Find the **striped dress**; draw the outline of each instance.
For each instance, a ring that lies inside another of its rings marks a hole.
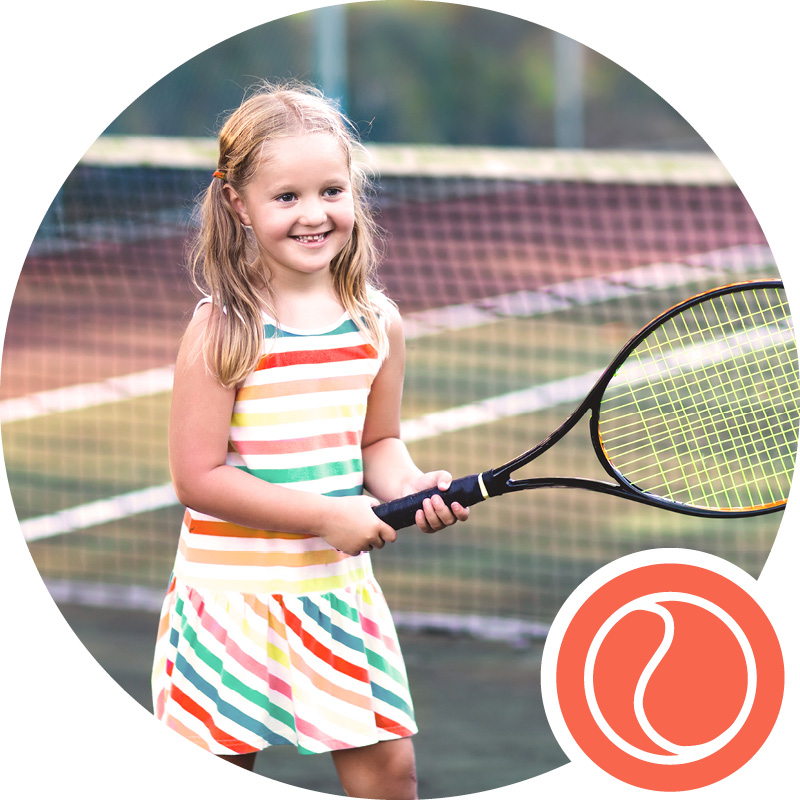
[[[257,751],[272,745],[292,744],[303,754],[366,746],[378,741],[409,736],[416,730],[404,665],[388,606],[373,576],[369,553],[347,557],[315,535],[278,533],[242,527],[186,509],[176,559],[159,625],[152,680],[154,712],[169,727],[215,754],[239,754]],[[231,422],[227,463],[275,484],[330,496],[361,495],[363,479],[360,444],[368,394],[379,365],[376,352],[347,314],[332,327],[311,331],[279,328],[265,315],[265,355],[237,393]]]

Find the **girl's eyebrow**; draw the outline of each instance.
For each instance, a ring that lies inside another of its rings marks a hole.
[[[344,172],[338,175],[331,175],[326,180],[320,181],[320,186],[327,188],[334,186],[339,186],[351,183],[349,173]],[[297,192],[297,186],[293,184],[283,183],[276,183],[267,187],[267,193],[277,195]]]

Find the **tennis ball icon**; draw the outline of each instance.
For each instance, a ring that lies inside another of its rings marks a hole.
[[[759,750],[774,725],[782,701],[784,676],[782,655],[777,637],[766,615],[745,586],[756,582],[725,562],[724,573],[710,568],[703,554],[683,555],[683,559],[704,564],[673,562],[687,551],[651,551],[615,562],[576,590],[557,618],[546,643],[542,672],[545,707],[556,737],[571,759],[586,758],[617,779],[642,788],[664,791],[690,790],[714,783],[735,772]],[[660,555],[673,563],[653,563]]]
[[[608,620],[594,638],[586,661],[584,687],[594,721],[623,750],[649,763],[680,764],[694,762],[722,748],[741,729],[752,708],[757,684],[753,651],[739,624],[723,610],[694,595],[664,592],[643,597],[624,606]]]

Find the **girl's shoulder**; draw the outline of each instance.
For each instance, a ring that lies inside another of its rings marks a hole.
[[[388,323],[399,317],[399,312],[396,305],[381,289],[371,286],[367,286],[367,297],[375,312],[378,316]]]
[[[222,315],[218,306],[211,297],[204,297],[195,305],[188,322],[185,336],[189,338],[197,338],[199,342],[205,338],[210,329],[220,324],[222,320],[226,318],[228,312],[223,306]]]
[[[403,340],[404,336],[402,319],[397,305],[381,290],[373,287],[368,287],[367,296],[374,312],[379,330],[378,336],[379,342],[379,351],[383,360],[396,346],[398,342]]]

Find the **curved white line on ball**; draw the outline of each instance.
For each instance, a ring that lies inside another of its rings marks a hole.
[[[658,592],[638,598],[626,604],[613,613],[597,631],[588,651],[584,672],[584,689],[590,711],[597,725],[614,744],[629,755],[650,763],[676,765],[697,761],[721,749],[733,739],[747,720],[754,702],[757,683],[757,673],[754,652],[744,632],[733,617],[717,605],[699,596],[678,592]],[[710,741],[695,745],[679,745],[660,735],[651,725],[644,710],[644,694],[650,679],[674,640],[674,622],[669,612],[658,604],[666,601],[685,602],[702,608],[720,619],[735,636],[744,656],[747,673],[747,687],[742,705],[734,722],[722,733]],[[606,721],[599,707],[594,690],[594,668],[600,646],[614,626],[634,610],[657,614],[665,622],[665,632],[662,641],[640,676],[634,695],[634,713],[643,731],[654,744],[669,753],[652,753],[634,746],[621,737]]]

